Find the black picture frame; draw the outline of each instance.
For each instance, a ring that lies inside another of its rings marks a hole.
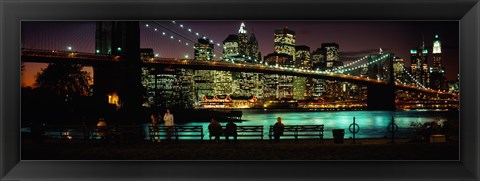
[[[149,179],[168,180],[414,180],[479,180],[479,106],[479,84],[480,4],[478,0],[396,0],[386,1],[376,0],[360,1],[345,0],[329,1],[299,0],[294,1],[276,0],[165,0],[161,1],[141,0],[118,0],[114,1],[102,0],[0,0],[0,56],[0,101],[0,179],[5,180],[90,180],[110,179],[143,180]],[[460,161],[297,161],[46,161],[20,161],[20,21],[25,20],[150,20],[148,19],[229,20],[249,19],[256,20],[431,20],[455,20],[460,22],[460,43],[461,109],[460,113],[461,123],[461,132]]]

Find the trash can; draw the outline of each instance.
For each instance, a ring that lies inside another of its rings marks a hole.
[[[337,144],[343,144],[344,136],[344,129],[333,129],[332,131],[334,139],[334,143]]]

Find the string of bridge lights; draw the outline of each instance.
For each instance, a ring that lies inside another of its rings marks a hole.
[[[193,35],[198,36],[196,37],[201,37],[206,40],[207,40],[208,38],[213,45],[214,41],[206,36],[194,31],[192,28],[188,27],[183,24],[180,24],[175,21],[171,21],[171,23],[178,26],[179,28],[187,30],[187,31]],[[369,57],[368,55],[359,59],[344,66],[339,67],[332,70],[334,73],[337,73],[341,71],[342,73],[344,72],[342,69],[358,63],[368,58]],[[253,57],[249,56],[242,55],[242,57],[247,58],[250,60],[252,60],[252,58]],[[223,49],[224,47],[219,43],[218,43],[215,45]],[[267,61],[266,63],[265,61],[265,65],[268,65]],[[257,62],[257,61],[254,57],[254,61]],[[231,61],[234,62],[233,58]],[[359,67],[355,69],[362,68],[360,67]],[[374,62],[378,61],[380,60],[377,60]],[[228,61],[228,60],[229,59],[225,60]],[[330,71],[331,70],[327,71],[330,72]]]
[[[193,34],[198,37],[200,37],[203,35],[197,32],[193,32],[193,30],[192,29],[187,27],[182,24],[179,24],[178,27],[182,29],[186,29],[189,33]],[[166,32],[162,32],[162,35],[167,37],[169,36],[172,40],[176,39],[176,37],[173,35],[167,34]],[[253,59],[255,62],[259,62],[258,61],[254,56],[253,58],[250,56],[240,55],[244,58],[248,58],[246,59],[251,60]],[[192,40],[185,36],[185,37],[181,35],[184,39],[187,39],[194,44],[197,42],[193,40]],[[176,32],[166,27],[164,27],[162,26],[164,28],[174,32],[177,34],[184,34],[180,32]],[[215,49],[213,50],[220,54],[223,54],[223,52],[221,52],[217,49]],[[223,49],[222,45],[219,43],[215,44],[222,49]],[[146,24],[145,26],[146,28],[150,28],[151,26],[150,24]],[[201,37],[206,40],[209,38],[205,36]],[[155,21],[153,22],[161,26],[161,25],[159,22],[155,22]],[[178,24],[174,21],[170,21],[174,24],[176,25]],[[181,39],[177,38],[178,39],[179,44],[180,43],[182,42]],[[153,30],[157,32],[159,30],[156,28]],[[214,44],[213,43],[213,40],[210,39],[210,43]],[[184,44],[187,46],[189,46],[188,42]],[[234,59],[230,59],[232,60],[230,61],[234,63]],[[195,49],[195,46],[191,46],[191,47]],[[216,57],[216,53],[212,56]],[[188,58],[187,54],[184,58]],[[229,59],[225,60],[228,61],[229,61]],[[222,59],[222,57],[219,58]]]
[[[407,83],[403,82],[397,78],[394,79],[401,84],[405,84],[404,85]]]
[[[270,66],[268,67],[283,69],[281,70],[300,71],[320,74],[333,73],[342,73],[347,71],[351,71],[366,67],[372,64],[384,59],[388,57],[388,53],[378,58],[373,61],[360,65],[351,68],[347,68],[364,60],[368,58],[368,55],[361,58],[343,66],[341,66],[332,70],[320,71],[322,70],[308,70],[289,67],[285,67],[276,65],[270,65],[266,62],[264,62],[265,66]],[[195,46],[191,45],[187,42],[183,43],[181,39],[171,34],[169,34],[162,30],[161,35],[167,37],[172,40],[179,40],[176,42],[181,43],[190,48],[195,48]],[[170,21],[174,24],[177,25],[182,29],[184,29],[198,37],[201,37],[207,41],[208,37],[204,36],[197,32],[195,32],[191,29],[182,24],[178,24],[174,21]],[[402,67],[403,71],[413,80],[414,80],[417,85],[425,89],[426,88]],[[152,29],[156,32],[160,32],[157,27]],[[222,48],[221,44],[217,43],[216,46]],[[406,84],[400,80],[396,79],[399,83]],[[146,24],[145,27],[150,28],[150,24]],[[247,56],[248,59],[251,60],[251,56]],[[189,40],[191,43],[197,43],[193,41]],[[210,44],[214,42],[213,40],[210,40]],[[212,56],[216,57],[216,53]],[[187,54],[184,58],[188,58]],[[241,56],[245,58],[245,54]],[[234,59],[230,62],[234,63]],[[225,61],[229,62],[228,59]],[[256,59],[253,60],[257,61]]]
[[[312,73],[323,74],[332,73],[336,73],[341,72],[342,74],[344,70],[340,70],[332,72],[329,70],[325,71],[317,70],[310,70],[300,69],[292,67],[285,67],[277,65],[270,65],[266,62],[263,63],[263,64],[272,68],[278,68],[283,70],[298,71],[308,72]],[[149,24],[145,24],[145,27],[149,29],[153,29],[154,32],[159,32],[163,36],[168,38],[171,40],[178,40],[177,42],[181,43],[188,47],[193,48],[195,48],[195,46],[190,45],[188,42],[182,43],[182,40],[174,35],[168,33],[164,31],[160,32],[158,28],[154,28],[153,26]],[[357,60],[346,65],[352,65],[357,63],[369,57],[365,56],[360,59]],[[354,68],[346,69],[348,71],[354,70],[360,68],[367,66],[365,65],[360,65]],[[382,56],[382,57],[375,60],[369,63],[374,63],[386,57],[387,55]],[[189,32],[193,31],[189,28],[187,28]],[[194,43],[196,43],[191,40],[187,40]],[[188,55],[185,55],[185,58],[188,58]],[[251,57],[247,57],[247,58],[251,60]],[[184,24],[181,27],[185,28]],[[233,59],[232,61],[230,62],[235,63]],[[173,24],[176,21],[172,21]],[[245,54],[241,56],[245,57]],[[194,33],[196,34],[201,35],[198,33]],[[213,56],[216,57],[215,53]],[[228,60],[225,61],[229,62]]]
[[[388,54],[386,54],[370,62],[350,68],[342,69],[334,71],[332,72],[337,73],[342,73],[347,71],[351,71],[366,67],[369,65],[370,65],[386,58],[390,55]]]
[[[344,68],[348,67],[355,64],[368,58],[370,56],[366,55],[368,56],[365,56],[359,59],[354,61],[347,64],[333,69],[332,71],[335,71],[340,70]]]
[[[176,21],[171,21],[171,23],[177,25],[179,28],[187,30],[188,32],[198,37],[201,37],[206,40],[209,39],[212,44],[215,42],[213,40],[208,38],[208,37],[197,32],[194,32],[192,29],[192,28],[187,27],[182,24],[177,24]],[[222,47],[220,43],[216,43],[216,46],[221,47]]]
[[[187,39],[187,41],[190,41],[190,43],[188,42],[183,43],[183,41],[179,38],[176,36],[172,34],[170,34],[164,31],[160,32],[158,28],[154,28],[153,26],[149,24],[145,24],[145,27],[149,29],[152,27],[153,31],[161,33],[161,35],[173,41],[178,40],[175,42],[177,42],[186,46],[190,48],[196,49],[195,48],[194,44],[197,43],[191,40],[189,40],[188,39],[184,37],[182,38]],[[184,57],[185,58],[189,58],[187,53]],[[214,57],[216,57],[216,54],[213,54]],[[192,43],[193,45],[189,44]]]
[[[413,77],[411,74],[402,67],[402,70],[416,83],[417,83],[417,85],[425,89],[427,88],[419,82],[419,81],[414,78]]]
[[[176,25],[180,28],[185,30],[193,35],[197,36],[198,37],[206,40],[208,39],[210,43],[214,44],[214,40],[211,39],[207,37],[207,36],[194,31],[193,30],[192,28],[188,27],[183,24],[180,24],[175,21],[171,21],[172,24]],[[248,58],[246,59],[251,60],[253,59],[256,63],[257,62],[259,61],[254,57],[242,54],[241,56],[244,58]],[[215,45],[220,48],[222,49],[226,48],[221,45],[223,44],[217,43]],[[234,59],[231,59],[232,62],[234,62]],[[225,61],[229,61],[228,59]]]
[[[173,40],[177,39],[175,37],[175,36],[172,35],[167,33],[164,31],[162,31],[161,34],[166,37],[168,37]],[[158,30],[158,28],[154,28],[152,29],[156,32],[160,32]],[[194,47],[195,46],[190,46],[188,42],[186,42],[185,45],[190,47]],[[149,24],[145,24],[146,29],[147,28],[150,28],[150,25]],[[182,43],[181,39],[177,38],[179,43]]]

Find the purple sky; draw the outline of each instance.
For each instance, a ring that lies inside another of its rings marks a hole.
[[[245,21],[249,36],[253,30],[257,38],[262,56],[273,52],[273,33],[274,29],[286,27],[296,32],[296,44],[309,46],[311,51],[321,47],[321,43],[334,42],[340,44],[340,51],[346,55],[378,52],[379,48],[403,58],[406,64],[410,64],[409,50],[418,47],[422,42],[424,36],[426,46],[430,53],[435,33],[439,35],[442,46],[442,65],[446,67],[447,79],[455,79],[459,68],[459,29],[457,21],[323,21]],[[194,40],[199,38],[186,30],[190,28],[194,31],[213,40],[215,44],[220,43],[230,34],[237,34],[241,21],[176,21],[176,25],[168,21],[158,21],[162,26],[152,22],[141,22],[141,48],[153,48],[155,53],[163,57],[181,58],[186,54],[193,58],[193,49],[184,45],[188,42],[190,46],[194,44],[183,37],[180,44],[178,41],[179,36],[170,30]],[[78,52],[95,52],[95,23],[82,21],[54,22],[36,21],[38,22],[22,22],[22,44],[24,48],[31,48],[64,50],[70,45]],[[33,82],[33,76],[45,65],[28,63],[21,82],[30,86]],[[216,54],[220,55],[221,49],[215,45]],[[432,57],[429,53],[428,63],[432,66]],[[163,31],[169,36],[161,36]],[[184,25],[183,29],[179,27],[180,24]],[[149,24],[149,28],[146,28],[145,24]],[[174,39],[169,39],[172,34]],[[157,33],[153,29],[157,27]],[[355,60],[349,58],[343,60]]]

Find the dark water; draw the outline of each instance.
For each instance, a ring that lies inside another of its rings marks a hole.
[[[397,123],[399,129],[396,135],[400,137],[406,137],[413,136],[413,129],[409,126],[413,122],[425,123],[424,122],[439,120],[440,122],[448,120],[459,119],[458,111],[434,110],[422,111],[424,110],[404,111],[321,111],[304,111],[280,110],[243,110],[242,122],[236,123],[238,125],[264,125],[264,138],[268,138],[268,128],[276,122],[277,117],[282,117],[282,122],[286,125],[302,125],[323,124],[325,129],[324,138],[333,138],[331,129],[345,129],[345,139],[352,136],[348,129],[355,116],[356,122],[360,128],[359,132],[356,135],[357,138],[375,138],[390,137],[391,133],[388,132],[387,127],[390,123],[393,115],[396,125]],[[192,122],[181,125],[192,126],[203,126],[204,134],[207,135],[204,139],[208,139],[208,130],[207,128],[209,123],[205,122]],[[149,124],[144,124],[145,131],[148,131]],[[227,123],[220,123],[224,125]]]

